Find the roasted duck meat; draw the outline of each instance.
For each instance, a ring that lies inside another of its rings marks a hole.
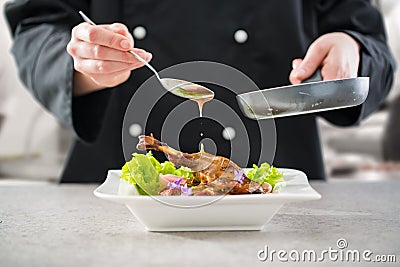
[[[191,186],[194,195],[211,195],[234,194],[267,193],[271,191],[271,186],[267,183],[260,184],[249,179],[244,173],[242,169],[229,159],[221,156],[217,156],[204,152],[200,152],[191,154],[181,152],[170,147],[166,144],[156,139],[152,136],[145,136],[139,136],[139,142],[137,145],[137,149],[142,151],[151,150],[163,152],[171,162],[177,166],[184,166],[190,168],[193,172],[194,177],[186,182]],[[163,195],[170,195],[170,192],[159,192]]]

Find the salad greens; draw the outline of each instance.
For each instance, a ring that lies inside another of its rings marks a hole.
[[[122,167],[122,171],[121,178],[129,183],[134,185],[140,195],[157,195],[159,191],[164,187],[160,182],[159,177],[160,174],[170,174],[185,178],[193,178],[193,173],[190,168],[184,167],[176,168],[172,162],[168,161],[161,163],[153,156],[151,152],[146,153],[148,154],[142,154],[134,153],[132,159]],[[262,163],[260,167],[254,164],[252,169],[245,169],[246,176],[250,179],[261,184],[265,182],[269,183],[273,189],[277,189],[274,187],[279,183],[284,182],[283,174],[276,168],[267,163]]]
[[[146,153],[148,154],[142,154],[134,153],[132,159],[128,162],[122,167],[122,171],[121,178],[129,183],[134,184],[140,195],[157,195],[159,190],[163,187],[159,180],[159,174],[170,174],[185,178],[192,178],[194,173],[188,168],[183,166],[177,169],[172,162],[168,161],[161,163],[153,156],[151,152]]]
[[[259,167],[255,164],[253,164],[253,168],[246,170],[245,174],[249,179],[259,183],[267,182],[271,185],[273,189],[277,183],[283,182],[285,181],[283,178],[283,173],[279,172],[278,168],[274,167],[267,163],[262,163],[260,167]]]

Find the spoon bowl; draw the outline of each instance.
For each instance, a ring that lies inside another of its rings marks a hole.
[[[160,82],[165,89],[174,94],[180,97],[191,99],[210,99],[214,98],[214,92],[207,88],[203,86],[190,82],[182,80],[169,78],[162,78],[161,77]]]

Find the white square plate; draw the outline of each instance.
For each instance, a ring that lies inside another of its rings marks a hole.
[[[270,194],[227,195],[223,196],[150,196],[134,195],[120,195],[119,192],[121,170],[109,170],[106,181],[94,191],[94,195],[100,198],[123,204],[125,204],[134,215],[145,227],[149,231],[213,231],[236,230],[261,230],[265,224],[269,221],[284,203],[321,199],[321,195],[314,190],[309,184],[306,175],[301,171],[290,169],[278,169],[285,174],[286,186],[280,188],[278,192]]]

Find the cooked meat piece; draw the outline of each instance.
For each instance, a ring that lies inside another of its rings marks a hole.
[[[174,149],[156,139],[152,136],[139,136],[139,142],[137,145],[137,150],[153,150],[165,153],[170,161],[177,166],[184,166],[189,168],[193,171],[194,177],[187,181],[188,185],[193,187],[193,194],[198,195],[213,195],[232,194],[265,193],[267,185],[262,186],[258,183],[250,180],[244,173],[242,169],[229,159],[221,156],[217,156],[204,152],[200,152],[191,154],[182,152]]]

